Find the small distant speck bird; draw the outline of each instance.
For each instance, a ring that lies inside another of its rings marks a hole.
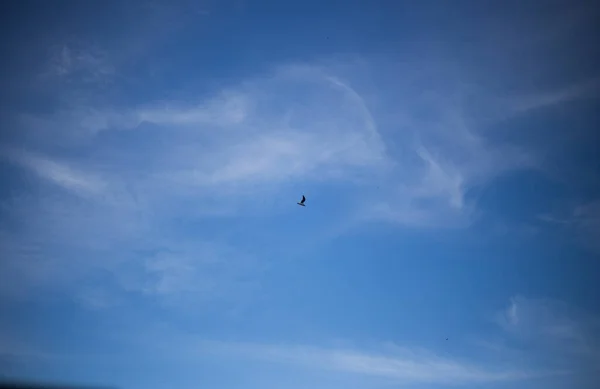
[[[305,206],[304,202],[305,202],[306,199],[304,195],[303,194],[302,199],[300,202],[296,203],[301,206]]]

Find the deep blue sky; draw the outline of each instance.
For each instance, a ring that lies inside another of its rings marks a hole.
[[[7,378],[109,385],[121,388],[417,388],[591,388],[600,377],[600,159],[597,154],[599,117],[600,47],[596,44],[598,9],[590,2],[544,1],[301,2],[240,0],[203,2],[7,2],[1,4],[0,177],[0,373]],[[295,205],[304,193],[307,207]]]

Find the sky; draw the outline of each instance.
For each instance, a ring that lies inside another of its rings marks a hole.
[[[243,1],[29,1],[1,2],[0,83],[0,375],[6,379],[105,386],[126,389],[199,388],[288,389],[592,388],[600,378],[600,183],[599,132],[600,48],[592,37],[598,35],[599,6],[590,1]],[[305,194],[306,207],[296,204]]]

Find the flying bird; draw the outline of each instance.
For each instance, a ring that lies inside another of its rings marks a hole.
[[[302,199],[300,202],[296,203],[301,206],[305,206],[304,202],[305,202],[306,199],[304,195],[303,194]]]

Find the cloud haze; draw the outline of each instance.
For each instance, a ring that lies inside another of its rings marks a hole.
[[[424,387],[566,387],[591,385],[597,375],[599,336],[595,284],[600,187],[593,145],[598,93],[597,50],[585,43],[594,28],[591,8],[554,2],[539,9],[527,4],[483,11],[478,5],[367,5],[340,7],[328,4],[266,6],[237,1],[224,4],[149,1],[132,4],[8,7],[6,12],[31,30],[8,23],[1,50],[9,60],[3,71],[0,149],[0,302],[7,313],[0,320],[1,359],[18,362],[10,374],[33,378],[101,381],[105,375],[124,387],[160,388],[172,378],[180,388],[195,385],[201,376],[207,385],[222,387],[342,387],[371,388],[389,385]],[[123,369],[148,372],[139,378]],[[295,204],[305,194],[306,208]]]

